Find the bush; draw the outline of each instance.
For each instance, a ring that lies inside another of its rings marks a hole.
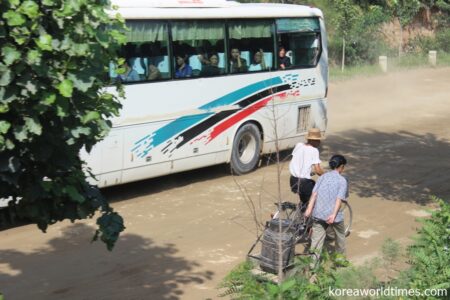
[[[410,288],[423,290],[428,289],[447,289],[448,295],[450,295],[450,204],[440,199],[435,199],[439,203],[440,209],[433,212],[431,218],[422,219],[423,226],[418,232],[415,242],[409,249],[410,264],[411,268],[405,273],[409,283]]]
[[[438,31],[436,34],[436,39],[437,49],[445,52],[450,53],[450,30],[449,28]]]
[[[436,38],[432,36],[426,36],[420,35],[416,37],[412,39],[411,39],[406,47],[408,50],[408,52],[420,54],[428,53],[431,50],[437,50],[438,48],[438,44]]]

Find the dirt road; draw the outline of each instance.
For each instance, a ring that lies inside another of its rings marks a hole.
[[[230,269],[245,258],[246,252],[255,238],[255,227],[247,201],[231,176],[225,174],[223,165],[107,189],[105,194],[114,202],[114,206],[125,218],[127,228],[113,252],[108,252],[101,243],[90,243],[94,229],[94,220],[74,224],[66,223],[54,225],[43,235],[32,225],[0,231],[0,289],[6,300],[43,299],[217,299],[216,285]],[[424,205],[430,194],[450,199],[449,175],[450,163],[450,68],[442,69],[423,69],[331,84],[329,98],[329,129],[322,158],[327,159],[331,153],[342,153],[350,158],[347,172],[351,186],[350,198],[354,212],[354,230],[348,241],[348,254],[351,260],[358,263],[376,255],[384,239],[390,237],[407,244],[417,225],[415,218],[426,214]],[[244,187],[256,205],[257,216],[264,220],[268,217],[276,191],[276,167],[272,165],[235,179]],[[292,201],[296,199],[289,191],[287,168],[282,171],[282,191],[284,199]]]

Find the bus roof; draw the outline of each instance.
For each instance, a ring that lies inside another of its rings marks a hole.
[[[323,17],[321,10],[316,8],[300,5],[265,3],[239,3],[234,1],[218,0],[113,0],[112,4],[118,6],[118,12],[126,19],[224,19],[247,18],[263,18],[286,17]]]

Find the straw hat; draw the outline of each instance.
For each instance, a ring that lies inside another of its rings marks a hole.
[[[322,138],[321,132],[320,129],[316,128],[310,128],[307,135],[305,138],[308,140],[321,140]]]

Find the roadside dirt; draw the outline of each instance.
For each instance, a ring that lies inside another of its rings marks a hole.
[[[255,239],[256,231],[248,199],[238,187],[244,187],[248,196],[254,201],[257,220],[266,220],[271,212],[277,189],[275,165],[269,165],[244,176],[233,178],[220,166],[129,184],[105,190],[106,196],[114,202],[114,208],[124,216],[127,228],[113,252],[108,252],[100,242],[90,243],[94,230],[95,221],[55,224],[44,235],[34,226],[22,226],[0,232],[0,291],[8,299],[217,299],[217,284],[235,265],[244,260],[247,251]],[[351,188],[350,199],[354,212],[353,232],[348,239],[348,256],[354,263],[361,263],[366,259],[376,256],[384,240],[389,237],[407,245],[418,224],[415,218],[426,216],[429,196],[433,194],[450,200],[450,83],[450,68],[423,69],[335,83],[331,84],[329,98],[329,126],[321,157],[325,161],[331,154],[342,153],[349,158],[347,173]],[[282,196],[287,201],[297,200],[289,191],[287,163],[282,170]]]

